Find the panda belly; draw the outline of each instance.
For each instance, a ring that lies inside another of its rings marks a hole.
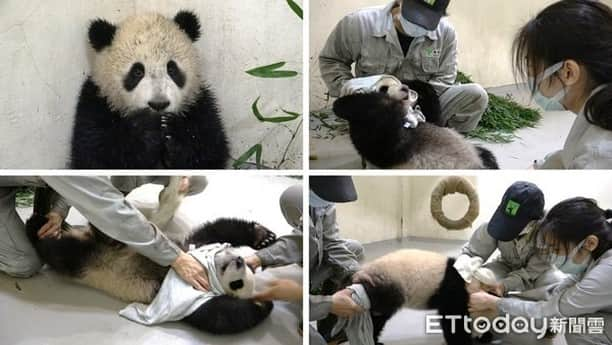
[[[79,283],[103,291],[110,295],[127,302],[150,303],[154,298],[169,268],[161,267],[145,257],[124,246],[100,245],[96,253],[84,264],[82,273],[74,279]]]
[[[412,130],[415,137],[414,142],[418,143],[418,148],[415,148],[408,161],[397,165],[392,168],[396,169],[483,169],[482,161],[475,146],[464,139],[460,134],[453,130],[436,126],[431,124],[422,124],[417,128]]]
[[[407,308],[418,309],[431,309],[430,300],[437,292],[444,278],[447,266],[448,257],[433,252],[411,249],[405,249],[388,254],[364,266],[363,271],[377,280],[381,280],[393,283],[400,291],[399,291],[403,297],[403,306]]]

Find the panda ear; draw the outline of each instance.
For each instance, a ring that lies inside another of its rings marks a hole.
[[[111,45],[115,35],[117,28],[116,26],[103,19],[96,19],[90,24],[89,33],[89,40],[92,47],[98,52]]]
[[[193,12],[184,10],[179,12],[175,17],[174,20],[181,30],[185,32],[190,38],[193,42],[197,41],[200,37],[201,33],[200,32],[201,27],[200,22],[197,16]]]

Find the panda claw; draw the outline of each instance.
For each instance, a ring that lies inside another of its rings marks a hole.
[[[255,230],[258,231],[264,231],[265,233],[262,240],[258,241],[255,242],[253,246],[254,249],[261,249],[266,247],[270,245],[276,241],[276,234],[264,227],[260,225],[256,225]]]

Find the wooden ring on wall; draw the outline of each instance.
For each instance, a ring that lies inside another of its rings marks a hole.
[[[430,207],[433,218],[443,227],[449,230],[462,230],[471,227],[479,214],[480,207],[478,194],[472,184],[465,178],[457,176],[453,176],[442,179],[431,193]],[[449,219],[444,213],[442,209],[442,201],[445,196],[457,193],[466,195],[469,201],[469,207],[466,213],[461,219],[455,220]]]

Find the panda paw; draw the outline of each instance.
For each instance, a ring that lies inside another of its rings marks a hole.
[[[275,233],[271,231],[265,227],[257,223],[254,223],[253,229],[255,233],[255,241],[252,247],[258,250],[267,247],[275,242],[277,238]]]
[[[195,163],[197,166],[197,162],[193,162],[193,146],[189,147],[186,143],[194,142],[197,138],[191,133],[187,118],[183,116],[172,114],[165,114],[161,116],[161,128],[162,138],[164,145],[164,157],[163,161],[166,168],[190,168]]]
[[[145,110],[141,110],[133,113],[129,115],[126,119],[130,124],[133,129],[141,131],[158,131],[160,130],[162,118],[157,114],[153,112]]]

